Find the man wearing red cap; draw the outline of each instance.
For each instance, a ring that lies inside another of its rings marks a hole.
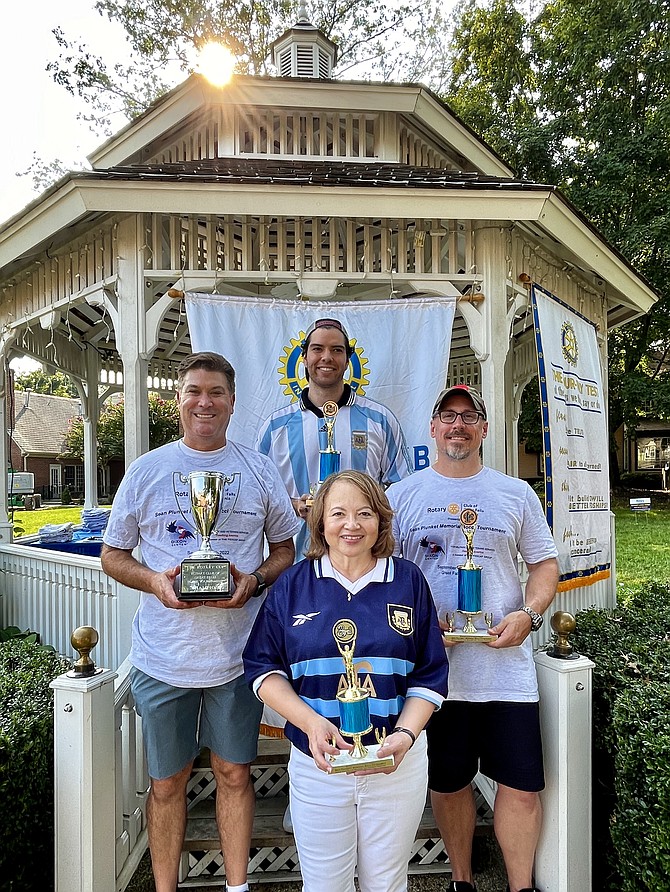
[[[483,466],[479,450],[488,430],[486,405],[479,392],[460,384],[442,391],[435,402],[430,427],[438,453],[434,465],[391,487],[388,496],[395,513],[394,526],[397,553],[418,563],[429,582],[444,632],[450,627],[445,617],[458,609],[458,567],[466,562],[466,541],[461,524],[464,516],[471,531],[474,525],[474,562],[481,566],[481,614],[474,618],[481,632],[487,632],[483,614],[492,614],[491,641],[452,643],[445,639],[449,664],[449,696],[428,726],[429,778],[432,806],[453,869],[449,892],[474,892],[471,859],[476,813],[471,784],[478,770],[498,783],[493,824],[505,860],[510,892],[533,892],[533,863],[542,820],[539,792],[544,786],[537,683],[529,634],[542,625],[542,615],[554,598],[558,579],[557,551],[539,500],[526,482]],[[520,555],[529,569],[525,594],[519,580],[517,560]]]

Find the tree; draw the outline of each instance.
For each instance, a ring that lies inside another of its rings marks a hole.
[[[646,416],[670,418],[670,160],[667,147],[670,134],[670,50],[668,0],[554,0],[534,5],[535,13],[531,18],[513,0],[492,0],[482,9],[472,0],[459,7],[452,49],[452,76],[446,98],[523,176],[557,185],[651,284],[661,298],[648,315],[609,335],[610,430],[614,431],[625,421],[631,424]],[[610,465],[615,481],[618,475],[617,453],[611,452]]]
[[[40,369],[35,370],[15,377],[15,389],[23,391],[28,390],[42,394],[52,394],[58,396],[77,398],[78,394],[77,388],[66,373],[58,372],[50,374]]]
[[[132,119],[175,84],[175,73],[192,73],[197,51],[209,41],[217,40],[229,48],[237,60],[236,73],[266,74],[271,43],[297,21],[298,3],[285,0],[267,0],[260,4],[223,0],[176,0],[172,4],[156,0],[97,0],[96,9],[109,20],[120,23],[126,31],[133,61],[109,66],[102,58],[91,53],[83,44],[70,40],[60,28],[53,31],[61,51],[60,57],[46,66],[57,83],[86,101],[89,111],[81,115],[95,130],[102,129],[108,134],[115,113]],[[446,33],[439,3],[418,6],[404,0],[315,0],[310,6],[311,21],[338,46],[338,74],[356,71],[369,75],[375,72],[383,78],[415,76],[429,71],[426,61],[438,62]],[[436,63],[438,78],[443,74]]]
[[[97,438],[98,464],[106,468],[113,459],[124,459],[124,402],[120,401],[105,406],[98,420]],[[176,439],[179,435],[179,411],[175,401],[162,399],[157,393],[149,393],[149,445],[152,449]],[[84,461],[84,422],[81,415],[71,419],[69,428],[65,436],[65,447],[64,454]]]

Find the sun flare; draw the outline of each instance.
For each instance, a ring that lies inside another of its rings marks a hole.
[[[197,69],[207,80],[215,86],[225,86],[231,79],[235,64],[235,59],[229,49],[217,42],[209,42],[199,51]]]

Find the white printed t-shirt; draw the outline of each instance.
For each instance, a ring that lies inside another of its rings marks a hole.
[[[104,539],[106,545],[130,551],[140,544],[143,564],[159,571],[173,568],[199,547],[202,542],[191,518],[187,474],[194,471],[219,471],[231,480],[225,487],[217,527],[211,538],[212,548],[231,561],[239,570],[250,574],[263,562],[264,542],[277,543],[293,537],[300,525],[273,462],[255,451],[229,441],[222,449],[204,452],[191,449],[180,440],[151,451],[130,464],[115,498]],[[182,610],[166,608],[153,594],[143,594],[133,622],[130,663],[149,676],[178,687],[209,687],[227,683],[243,673],[242,652],[263,599],[252,598],[240,609],[201,607]]]
[[[475,476],[464,478],[445,477],[430,467],[390,487],[387,494],[394,512],[393,526],[397,553],[417,564],[428,580],[440,619],[458,609],[458,566],[466,560],[466,541],[460,527],[460,513],[464,507],[474,508],[478,514],[477,529],[474,538],[474,562],[482,567],[482,611],[493,613],[493,624],[525,604],[518,572],[517,554],[530,565],[557,556],[557,550],[537,496],[526,482],[483,467]],[[481,643],[459,643],[447,649],[449,664],[449,700],[534,702],[539,698],[530,635],[520,647],[493,650]],[[474,619],[477,628],[486,628],[483,615]],[[456,612],[457,625],[462,626],[463,618]]]

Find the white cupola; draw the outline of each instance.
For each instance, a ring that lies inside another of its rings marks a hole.
[[[300,0],[297,23],[271,44],[271,58],[279,76],[286,77],[324,79],[331,78],[333,69],[337,59],[337,46],[308,20],[307,13],[306,0]]]

